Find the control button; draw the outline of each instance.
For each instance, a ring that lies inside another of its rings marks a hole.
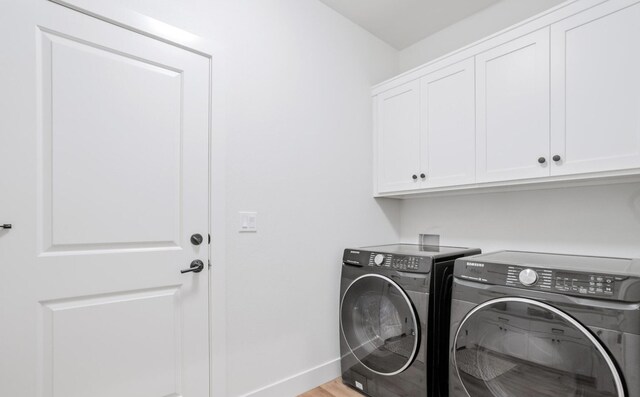
[[[603,293],[603,289],[601,288],[597,288],[596,291],[598,293]]]
[[[538,279],[538,274],[532,269],[523,269],[519,274],[519,280],[523,285],[528,286],[535,284]]]
[[[608,278],[607,277],[606,282],[608,284],[610,284],[614,281],[612,279]]]
[[[377,254],[374,258],[374,263],[378,266],[380,266],[384,261],[384,255],[380,254]]]
[[[604,280],[604,278],[602,277],[597,277],[596,280],[597,282],[602,283]]]

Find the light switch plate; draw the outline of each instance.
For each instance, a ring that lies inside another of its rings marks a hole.
[[[241,211],[243,212],[239,212],[239,232],[257,232],[257,212],[247,212]]]

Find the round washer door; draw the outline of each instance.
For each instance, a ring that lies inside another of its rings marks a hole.
[[[591,332],[566,313],[548,304],[525,298],[501,298],[486,302],[478,306],[465,317],[455,335],[453,357],[459,379],[470,397],[506,397],[534,395],[540,397],[624,397],[625,393],[620,374],[605,348]]]
[[[377,374],[391,376],[404,371],[413,361],[417,353],[419,337],[418,318],[409,298],[399,285],[387,277],[376,274],[367,274],[358,278],[351,283],[343,295],[340,308],[341,316],[340,322],[343,335],[348,346],[355,357],[367,368]]]

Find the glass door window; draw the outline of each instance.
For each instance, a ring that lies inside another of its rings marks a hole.
[[[401,287],[389,278],[375,274],[360,276],[348,287],[343,296],[341,306],[341,328],[345,339],[351,351],[358,360],[371,371],[384,375],[394,375],[403,371],[411,364],[417,353],[419,334],[419,328],[416,313],[408,297]]]
[[[484,303],[470,312],[461,323],[455,337],[454,360],[460,380],[471,397],[503,397],[524,396],[551,397],[623,397],[624,393],[621,378],[612,360],[602,345],[591,332],[567,314],[545,303],[523,298],[501,298]]]

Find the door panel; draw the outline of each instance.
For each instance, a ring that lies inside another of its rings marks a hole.
[[[181,305],[178,288],[165,288],[143,292],[122,293],[65,300],[42,302],[43,348],[44,365],[43,370],[45,396],[58,397],[86,397],[89,389],[92,397],[122,395],[177,396],[181,388],[180,341],[181,325],[179,309]],[[104,365],[119,361],[121,365]],[[155,313],[150,316],[143,313]]]
[[[421,79],[421,113],[423,117],[423,139],[421,143],[422,154],[421,159],[422,163],[421,172],[426,172],[426,187],[433,187],[457,185],[475,182],[475,107],[474,62],[472,58],[430,74]]]
[[[118,53],[113,49],[101,48],[40,30],[41,38],[43,91],[48,92],[43,98],[42,107],[44,114],[42,155],[44,159],[43,190],[45,195],[43,216],[44,234],[43,251],[125,246],[130,247],[179,246],[181,217],[180,212],[181,159],[182,75],[175,70]],[[122,225],[127,227],[103,227],[107,224]]]
[[[549,29],[543,29],[485,52],[476,56],[477,112],[477,182],[487,182],[549,176],[548,161],[541,165],[538,160],[541,156],[547,160],[549,148]]]
[[[640,4],[635,1],[622,0],[608,2],[555,24],[551,27],[552,73],[552,129],[551,154],[560,156],[561,160],[552,162],[551,173],[557,175],[624,169],[640,167],[640,65]]]
[[[0,303],[0,314],[6,326],[0,327],[0,395],[59,397],[111,396],[134,397],[206,397],[209,393],[208,267],[200,273],[179,273],[197,259],[207,264],[209,247],[191,245],[190,234],[208,234],[209,59],[191,52],[46,1],[12,2],[3,14],[0,29],[11,57],[2,59],[11,76],[0,76],[0,82],[10,90],[1,94],[8,115],[1,120],[0,148],[11,148],[0,159],[0,178],[3,182],[0,217],[15,225],[10,231],[0,233]]]
[[[380,94],[377,99],[377,147],[378,165],[377,174],[378,192],[400,191],[415,188],[419,181],[411,177],[420,173],[420,88],[420,82],[416,80]]]

